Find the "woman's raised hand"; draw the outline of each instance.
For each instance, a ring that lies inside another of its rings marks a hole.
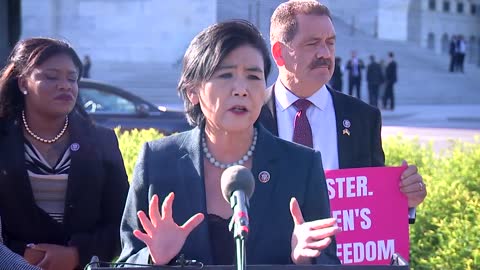
[[[143,211],[139,211],[137,214],[145,233],[144,233],[139,230],[134,230],[133,234],[140,240],[144,242],[148,248],[153,262],[158,265],[164,265],[169,263],[180,251],[183,246],[186,239],[191,232],[203,221],[204,217],[203,213],[198,213],[193,216],[181,226],[177,225],[173,219],[172,209],[174,198],[174,194],[172,191],[165,199],[162,205],[162,211],[161,216],[159,210],[159,199],[157,195],[154,195],[151,200],[149,208],[149,219]]]
[[[292,247],[291,259],[296,264],[311,264],[313,258],[318,257],[324,249],[328,247],[331,242],[333,236],[339,232],[340,232],[340,228],[337,226],[335,218],[329,218],[305,222],[298,201],[293,197],[290,202],[290,210],[294,223],[294,229],[292,233],[291,245]]]

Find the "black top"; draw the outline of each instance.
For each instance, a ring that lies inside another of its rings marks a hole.
[[[233,235],[229,230],[229,219],[224,219],[214,214],[208,214],[207,217],[211,245],[214,265],[233,265],[235,256],[235,246],[234,242]]]

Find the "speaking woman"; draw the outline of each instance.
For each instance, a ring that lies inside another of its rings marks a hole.
[[[247,21],[230,21],[213,25],[204,30],[194,38],[184,56],[182,73],[178,88],[184,102],[188,120],[196,127],[192,130],[145,144],[138,160],[121,225],[122,251],[119,262],[152,263],[160,265],[172,263],[179,254],[209,264],[234,264],[234,240],[227,228],[232,212],[229,204],[223,199],[220,186],[220,178],[226,167],[240,163],[250,169],[257,180],[255,191],[250,201],[250,232],[247,244],[247,263],[252,264],[297,264],[312,263],[316,257],[320,263],[337,264],[334,236],[338,231],[334,219],[330,218],[330,208],[320,154],[311,149],[276,138],[256,122],[265,99],[265,87],[271,64],[265,42],[256,28]],[[163,202],[160,210],[160,198]]]

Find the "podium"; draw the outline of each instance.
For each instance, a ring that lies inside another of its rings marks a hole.
[[[247,265],[247,270],[408,270],[410,269],[407,261],[397,253],[394,253],[391,259],[390,265],[319,265],[321,264],[313,265]],[[157,266],[153,265],[143,266],[132,266],[125,262],[125,266],[120,268],[124,270],[149,270],[172,269],[180,269],[193,270],[197,269],[208,270],[235,270],[237,266],[231,265],[227,266],[217,265],[207,265],[199,264],[193,265]],[[100,265],[108,265],[108,263],[98,261],[98,259],[95,255],[91,263],[85,269],[98,270],[119,270],[118,266],[122,265],[122,263],[112,263],[110,266],[104,267]]]
[[[246,267],[249,270],[409,270],[409,265],[402,265],[398,266],[394,265],[330,265],[250,265]],[[90,269],[95,270],[116,270],[120,269],[127,270],[149,270],[172,269],[188,269],[195,270],[193,269],[212,270],[236,270],[235,266],[205,266],[201,267],[189,266],[182,267],[178,266],[155,266],[151,266],[141,267],[125,267],[121,268],[101,267],[90,267]]]

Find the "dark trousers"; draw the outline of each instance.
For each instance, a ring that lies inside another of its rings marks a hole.
[[[457,60],[458,69],[460,72],[464,72],[464,66],[465,54],[463,53],[458,53]]]
[[[451,54],[450,57],[450,61],[449,70],[450,72],[454,72],[456,67],[456,56],[455,54]]]
[[[387,102],[391,103],[390,104],[390,109],[393,110],[395,105],[394,99],[394,95],[393,88],[394,83],[390,82],[386,82],[385,93],[383,97],[383,108],[387,108]]]
[[[378,107],[378,101],[379,85],[377,84],[368,84],[369,98],[369,104],[375,107]]]
[[[354,86],[356,89],[357,98],[360,99],[361,99],[361,93],[360,89],[361,81],[360,77],[350,77],[349,80],[349,87],[348,92],[349,90],[349,95],[351,95],[352,97],[353,91]]]

